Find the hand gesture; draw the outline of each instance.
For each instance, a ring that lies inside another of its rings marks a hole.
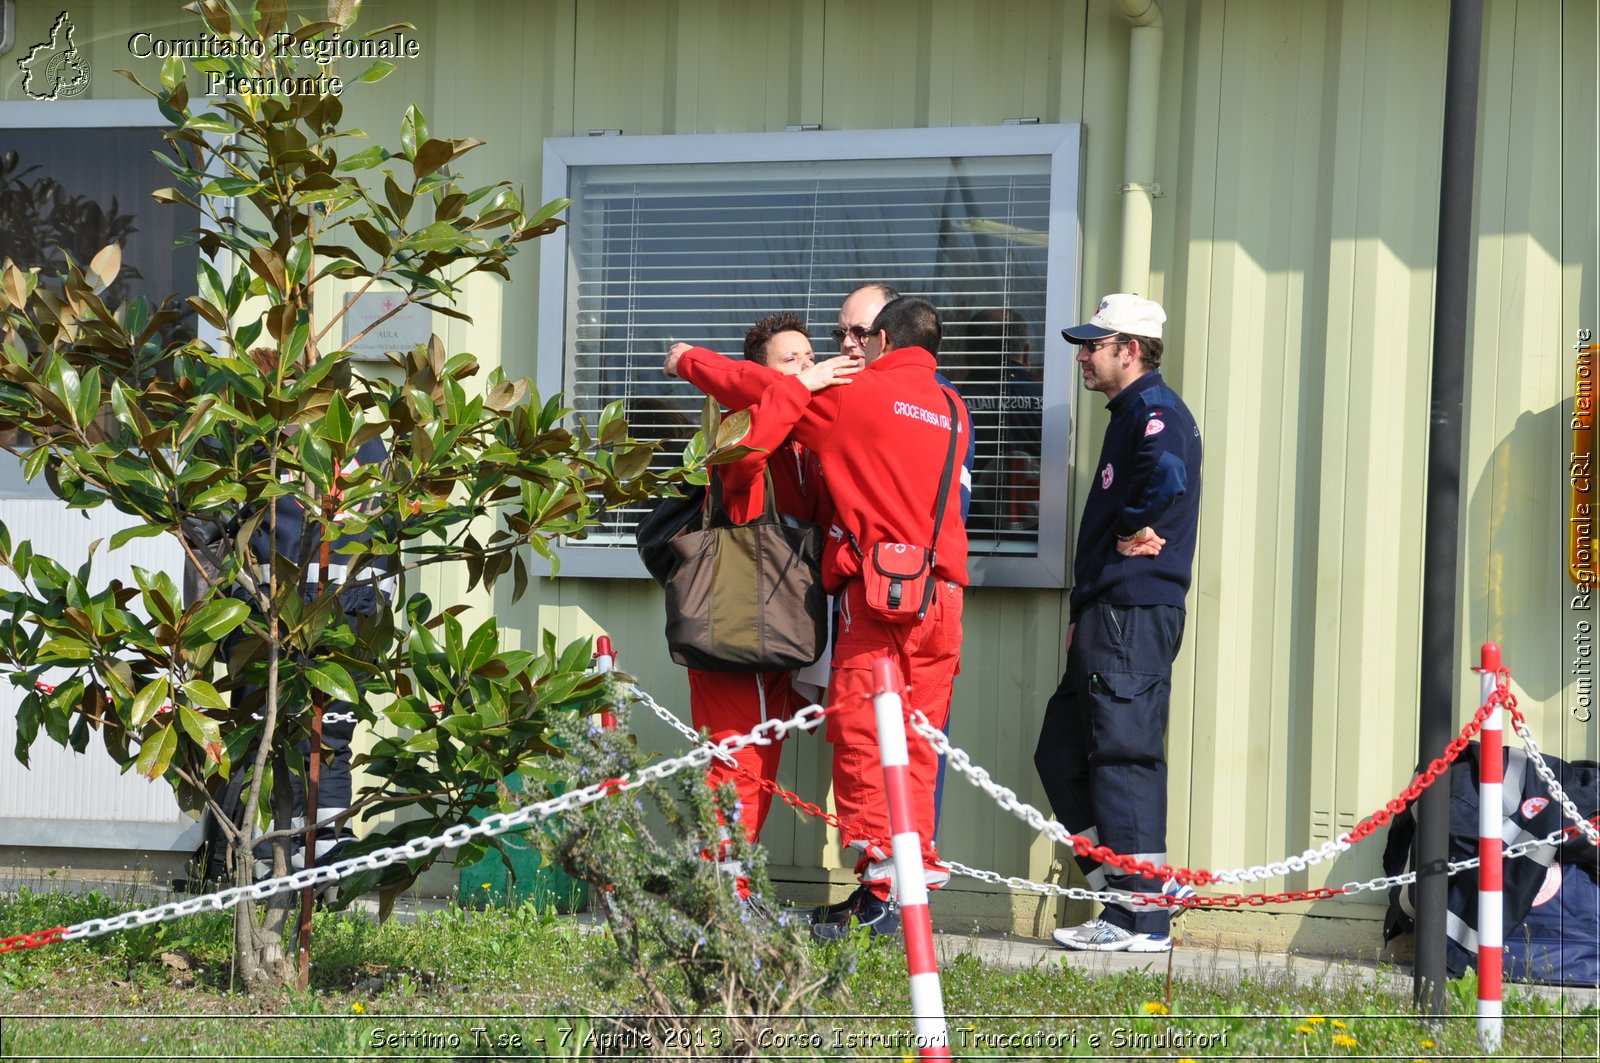
[[[684,353],[692,348],[691,344],[683,342],[677,342],[670,348],[665,360],[663,367],[664,374],[670,376],[677,376],[676,369],[678,363]]]
[[[861,371],[863,364],[844,357],[835,357],[815,364],[797,376],[810,392],[815,393],[831,386],[851,384],[850,377]]]

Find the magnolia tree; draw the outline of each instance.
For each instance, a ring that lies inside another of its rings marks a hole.
[[[339,344],[342,297],[376,288],[450,318],[467,318],[454,302],[475,273],[502,276],[520,245],[554,230],[564,200],[530,211],[506,182],[468,188],[455,163],[482,142],[434,136],[415,106],[403,113],[397,147],[376,146],[342,124],[343,104],[325,76],[310,93],[300,57],[337,32],[349,39],[354,3],[330,2],[326,20],[289,28],[281,0],[260,0],[249,13],[225,0],[190,5],[217,36],[262,42],[221,57],[166,61],[152,94],[170,123],[165,162],[175,182],[153,196],[200,211],[198,291],[186,304],[221,335],[218,343],[176,338],[177,303],[109,305],[102,295],[120,273],[116,244],[52,277],[10,261],[0,264],[0,427],[25,470],[74,510],[110,506],[139,520],[98,546],[113,551],[135,537],[168,536],[181,548],[189,594],[168,574],[137,570],[135,585],[94,578],[96,558],[50,559],[47,544],[16,542],[0,525],[0,561],[17,589],[0,593],[0,666],[23,691],[15,752],[24,763],[39,733],[82,752],[95,732],[123,767],[171,784],[185,808],[208,811],[228,837],[235,876],[247,881],[257,844],[274,840],[281,873],[292,811],[288,778],[306,767],[295,746],[307,739],[315,703],[350,702],[362,726],[380,725],[350,817],[405,810],[402,825],[367,837],[368,847],[437,832],[505,790],[505,777],[550,752],[548,722],[597,695],[586,643],[562,647],[546,632],[535,649],[508,650],[492,617],[475,626],[414,589],[420,568],[456,565],[468,590],[510,576],[513,599],[528,586],[528,549],[554,561],[550,538],[582,535],[601,507],[644,499],[666,482],[695,476],[704,443],[693,443],[681,468],[651,471],[653,445],[631,440],[615,405],[591,433],[560,404],[434,340],[368,373]],[[239,908],[235,956],[246,982],[272,984],[290,975],[283,940],[289,897]],[[259,567],[250,540],[272,533],[284,500],[293,500],[348,574],[324,581],[326,558],[302,556]],[[382,575],[399,575],[393,607],[348,617],[348,596],[374,592]],[[425,867],[425,858],[371,873],[357,888],[403,889]],[[227,98],[191,100],[188,84],[216,78],[249,89]],[[380,80],[392,68],[379,61],[346,84]],[[377,439],[382,459],[354,465],[352,455]],[[481,858],[492,841],[465,845],[458,860]]]

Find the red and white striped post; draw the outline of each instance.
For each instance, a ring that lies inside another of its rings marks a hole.
[[[895,664],[887,658],[874,662],[875,692],[874,707],[888,802],[897,895],[904,937],[918,1057],[923,1060],[950,1060],[948,1033],[936,961],[927,886],[924,878],[921,841],[912,804],[905,725],[899,680]]]
[[[609,636],[602,635],[597,638],[595,652],[593,658],[595,671],[602,673],[614,671],[615,656]],[[609,709],[603,709],[599,714],[601,727],[606,730],[614,730],[616,726],[616,715]]]
[[[1498,1048],[1502,1039],[1503,915],[1502,835],[1503,827],[1503,723],[1501,706],[1496,702],[1483,722],[1480,740],[1478,947],[1477,952],[1478,991],[1477,1028],[1481,1046],[1490,1052]],[[1482,645],[1480,669],[1481,705],[1489,704],[1495,692],[1501,667],[1501,652],[1498,644],[1486,643]]]

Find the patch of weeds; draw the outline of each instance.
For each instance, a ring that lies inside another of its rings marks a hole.
[[[772,1016],[803,1017],[842,992],[859,948],[853,941],[821,952],[812,949],[805,927],[780,909],[768,878],[764,850],[747,842],[739,820],[742,809],[731,786],[714,793],[705,786],[703,768],[691,768],[566,813],[538,838],[548,858],[572,878],[587,883],[607,926],[605,961],[589,969],[601,986],[631,994],[632,1016],[614,1019],[622,1048],[679,1057],[753,1053]],[[627,706],[620,706],[617,731],[602,730],[577,717],[557,723],[557,744],[567,749],[571,774],[561,782],[568,792],[603,781],[638,776],[645,761],[626,730]]]

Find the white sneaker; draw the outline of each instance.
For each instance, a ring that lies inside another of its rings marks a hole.
[[[1114,925],[1102,919],[1094,919],[1073,927],[1056,929],[1053,933],[1053,940],[1068,949],[1107,952],[1162,953],[1172,949],[1171,936],[1164,934],[1136,933]]]
[[[1175,879],[1165,879],[1161,891],[1162,895],[1169,897],[1177,901],[1181,901],[1196,897],[1198,893],[1194,888]],[[1177,918],[1189,911],[1191,906],[1183,904],[1172,904],[1169,909],[1171,918]]]

